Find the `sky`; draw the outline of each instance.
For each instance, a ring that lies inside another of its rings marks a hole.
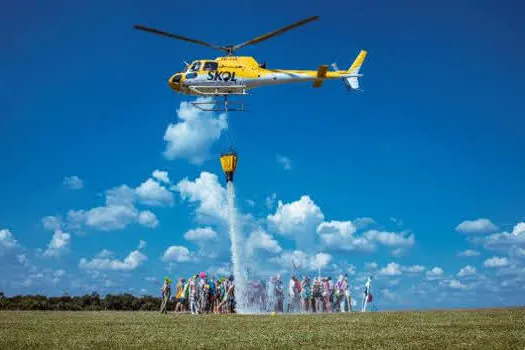
[[[487,1],[439,2],[402,1],[334,2],[257,1],[228,6],[206,1],[194,3],[123,1],[93,1],[88,4],[59,1],[40,3],[24,1],[2,3],[0,14],[0,266],[0,289],[7,295],[38,293],[49,295],[100,293],[159,294],[159,281],[204,271],[219,275],[231,272],[225,182],[217,157],[233,143],[240,157],[234,183],[246,261],[252,275],[290,274],[296,262],[299,274],[348,275],[356,294],[361,293],[366,276],[373,276],[372,290],[379,309],[505,306],[525,304],[525,137],[524,3]],[[309,83],[257,88],[245,100],[248,112],[223,114],[197,111],[190,103],[195,97],[177,95],[167,86],[167,78],[184,67],[183,61],[219,57],[218,51],[133,30],[133,25],[142,24],[217,44],[235,44],[315,14],[320,20],[236,53],[265,61],[269,68],[313,69],[336,61],[341,68],[349,66],[361,48],[369,51],[360,80],[363,91],[347,92],[342,81],[331,81],[314,90]]]

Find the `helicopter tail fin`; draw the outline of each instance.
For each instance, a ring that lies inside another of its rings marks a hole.
[[[342,79],[349,90],[359,90],[359,83],[358,78],[363,76],[359,73],[360,69],[367,55],[367,51],[362,49],[348,70],[342,74]],[[336,67],[335,63],[331,65],[336,71],[338,70],[337,65]]]

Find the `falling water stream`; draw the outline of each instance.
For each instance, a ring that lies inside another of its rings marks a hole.
[[[238,313],[250,313],[247,303],[247,299],[245,294],[247,290],[247,279],[244,273],[242,251],[242,234],[240,231],[238,226],[237,215],[235,204],[235,191],[233,182],[229,181],[227,184],[228,206],[228,216],[231,246],[233,272],[235,283],[235,289],[236,311]]]

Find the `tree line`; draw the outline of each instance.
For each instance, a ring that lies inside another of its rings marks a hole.
[[[145,296],[137,297],[127,293],[116,295],[109,294],[104,297],[95,292],[89,295],[77,296],[67,296],[49,297],[41,295],[19,295],[11,297],[7,297],[0,291],[0,310],[30,310],[53,311],[102,311],[106,310],[125,311],[159,311],[161,303],[161,297]],[[171,300],[168,305],[168,310],[174,310],[175,304]]]

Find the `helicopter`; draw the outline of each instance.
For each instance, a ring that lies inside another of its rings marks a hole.
[[[204,111],[245,111],[243,101],[234,100],[233,96],[247,95],[250,90],[257,87],[300,82],[313,82],[313,87],[318,88],[322,86],[324,81],[330,79],[342,79],[348,90],[359,90],[359,82],[358,78],[364,76],[359,73],[367,54],[367,50],[361,50],[348,70],[339,70],[336,64],[332,63],[332,71],[328,71],[328,65],[320,65],[317,70],[303,70],[271,69],[267,68],[266,63],[258,63],[252,56],[234,56],[236,51],[246,46],[256,44],[308,23],[318,20],[319,16],[312,16],[277,30],[273,31],[236,45],[221,46],[179,35],[140,25],[134,25],[135,29],[171,38],[205,46],[214,49],[225,52],[226,56],[218,57],[214,59],[199,59],[190,63],[184,62],[186,66],[184,70],[173,74],[168,81],[169,86],[179,94],[213,97],[209,99],[199,99],[191,104]]]

